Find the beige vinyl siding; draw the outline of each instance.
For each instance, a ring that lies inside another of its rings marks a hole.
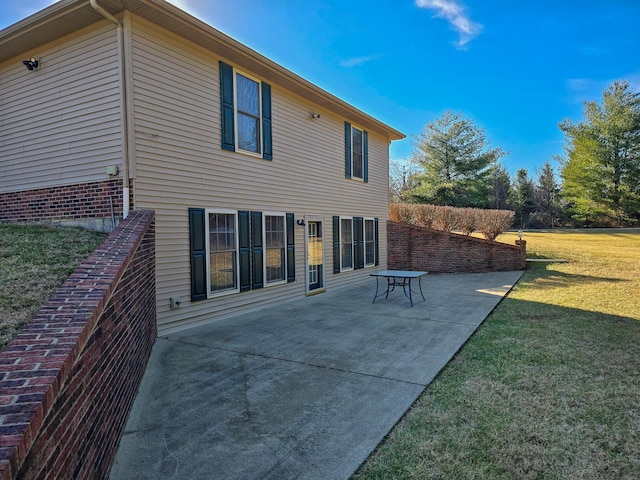
[[[369,183],[344,178],[344,121],[348,120],[312,104],[272,83],[273,161],[221,149],[219,58],[213,53],[185,42],[137,17],[133,17],[133,43],[136,174],[135,207],[156,210],[156,222],[158,327],[161,334],[220,319],[251,309],[305,295],[306,285],[304,227],[295,226],[296,282],[190,303],[190,273],[188,207],[233,210],[256,210],[264,212],[294,212],[297,220],[310,215],[323,218],[325,285],[327,289],[337,288],[365,278],[372,268],[333,275],[332,215],[379,217],[381,266],[386,265],[386,221],[388,217],[388,139],[369,131]],[[179,295],[183,303],[179,309],[169,310],[169,299]],[[311,111],[322,113],[319,120],[311,120]]]
[[[6,62],[0,68],[1,103],[0,108],[0,193],[104,180],[108,179],[105,170],[108,165],[121,165],[122,151],[118,57],[115,26],[106,23],[102,26],[94,26],[31,52],[26,52],[24,58],[35,56],[40,58],[40,68],[29,72],[22,63],[22,56]]]

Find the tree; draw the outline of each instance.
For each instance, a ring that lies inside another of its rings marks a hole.
[[[506,154],[500,149],[490,149],[483,131],[470,120],[463,118],[461,114],[447,111],[434,122],[427,124],[423,132],[414,138],[414,150],[412,159],[420,171],[414,177],[417,185],[412,194],[417,202],[460,207],[487,207],[493,184],[493,169],[498,160]]]
[[[512,196],[511,191],[512,188],[511,183],[511,178],[507,170],[499,163],[498,163],[493,170],[492,174],[493,184],[489,199],[489,204],[490,208],[501,210],[511,210],[511,204],[510,200]]]
[[[390,160],[389,169],[389,183],[390,203],[411,203],[412,198],[411,193],[415,186],[414,181],[415,165],[405,160]]]
[[[534,183],[530,178],[526,169],[522,168],[516,172],[516,177],[513,190],[513,204],[516,212],[514,224],[519,228],[523,229],[527,227],[529,221],[530,215],[536,211],[536,207],[534,195],[535,189]]]
[[[621,226],[629,220],[640,221],[640,94],[633,91],[628,81],[623,80],[615,82],[603,91],[602,102],[584,102],[584,121],[577,124],[565,119],[559,126],[565,135],[566,147],[566,157],[563,162],[561,174],[565,196],[571,201],[574,217],[583,221],[587,215],[594,217],[608,217]]]
[[[534,198],[536,209],[536,216],[541,226],[555,228],[557,220],[561,212],[560,199],[560,188],[556,180],[555,173],[549,161],[547,160],[541,170],[537,172],[537,181],[535,185]]]

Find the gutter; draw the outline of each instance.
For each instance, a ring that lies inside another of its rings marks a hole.
[[[90,4],[93,9],[107,19],[116,25],[117,29],[118,52],[120,75],[121,97],[121,115],[122,119],[123,151],[122,176],[123,180],[122,198],[123,204],[123,219],[126,219],[129,214],[130,209],[129,168],[129,149],[130,149],[128,132],[129,128],[129,111],[127,107],[127,88],[125,63],[124,32],[124,25],[115,17],[98,4],[98,0],[90,0]]]

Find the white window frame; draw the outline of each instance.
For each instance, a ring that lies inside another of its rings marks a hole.
[[[364,134],[365,130],[357,125],[351,125],[351,133],[350,137],[351,143],[351,178],[355,180],[362,181],[364,182]],[[359,131],[361,136],[361,160],[361,176],[359,177],[355,175],[355,170],[354,159],[355,155],[354,140],[354,130]]]
[[[238,213],[236,210],[214,209],[205,209],[205,222],[206,240],[205,244],[206,248],[206,264],[207,294],[207,298],[213,298],[241,292],[240,291],[240,273],[239,269],[240,265],[238,220]],[[234,219],[235,254],[235,274],[236,284],[235,288],[216,292],[211,292],[211,268],[210,259],[211,261],[210,229],[209,220],[210,214],[233,215]]]
[[[340,226],[340,272],[350,271],[355,269],[355,259],[353,227],[353,216],[339,216]],[[343,246],[342,237],[344,231],[343,226],[343,220],[348,220],[351,224],[351,267],[343,267],[343,259],[342,250]]]
[[[262,211],[262,222],[263,248],[264,252],[263,259],[263,273],[264,285],[265,287],[287,283],[288,260],[287,237],[287,222],[286,213],[280,212],[266,212]],[[276,217],[282,217],[283,225],[283,245],[284,255],[283,278],[278,280],[269,282],[267,279],[267,245],[266,218],[267,216]]]
[[[234,130],[236,151],[249,155],[262,158],[263,154],[263,145],[262,104],[262,81],[255,77],[233,67],[233,84],[234,106]],[[238,98],[237,75],[240,75],[257,83],[258,85],[258,125],[259,133],[257,141],[258,152],[255,152],[248,150],[241,149],[238,138],[239,136],[238,121]]]
[[[363,240],[364,268],[367,268],[375,266],[375,218],[371,217],[363,217]],[[372,263],[367,263],[367,251],[366,226],[367,222],[371,222],[373,229],[373,256]]]

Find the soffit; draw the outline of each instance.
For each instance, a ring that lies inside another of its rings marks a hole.
[[[392,140],[403,139],[405,135],[334,96],[196,18],[162,0],[99,0],[99,5],[113,15],[117,15],[125,9],[145,19],[217,54],[242,68],[255,73],[266,81],[280,86],[369,130],[379,133]],[[31,55],[37,47],[104,19],[90,4],[88,0],[63,0],[23,20],[0,31],[0,63],[22,54],[26,57]]]

